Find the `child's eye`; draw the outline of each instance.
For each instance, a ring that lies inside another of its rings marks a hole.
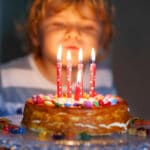
[[[96,29],[92,26],[83,26],[82,29],[83,31],[88,32],[94,31]]]
[[[99,29],[98,26],[92,25],[84,25],[83,27],[82,25],[81,32],[82,32],[87,35],[95,35],[99,33]]]
[[[53,23],[52,26],[58,28],[64,28],[65,26],[65,24],[57,22],[55,23]]]

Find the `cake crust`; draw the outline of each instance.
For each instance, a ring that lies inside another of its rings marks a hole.
[[[45,131],[46,131],[52,134],[60,132],[63,133],[67,133],[78,134],[82,132],[85,132],[92,135],[100,135],[113,133],[115,132],[122,133],[126,132],[128,124],[129,121],[131,116],[130,115],[126,101],[123,100],[119,102],[115,105],[109,106],[102,106],[90,108],[80,107],[61,107],[53,105],[45,105],[44,103],[38,104],[36,104],[30,99],[26,101],[25,106],[22,123],[25,126],[29,129],[40,132]]]

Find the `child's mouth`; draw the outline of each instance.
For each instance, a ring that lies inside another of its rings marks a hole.
[[[69,46],[66,46],[65,49],[67,50],[74,51],[78,51],[80,49],[76,46],[71,46],[73,45]]]

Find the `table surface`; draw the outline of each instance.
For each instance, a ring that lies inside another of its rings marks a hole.
[[[74,149],[75,150],[79,149],[83,150],[94,149],[96,150],[100,148],[101,150],[105,150],[109,149],[114,150],[112,149],[127,150],[136,150],[134,149],[143,150],[150,150],[150,137],[142,137],[125,134],[116,134],[101,136],[97,136],[93,137],[89,140],[66,139],[60,140],[54,140],[50,137],[42,137],[38,134],[30,131],[26,131],[25,134],[21,135],[17,134],[8,134],[1,132],[0,135],[0,149],[2,147],[6,149],[10,149],[19,150],[23,149],[32,150],[36,149],[41,150],[39,149],[46,150],[64,150],[70,150]],[[21,115],[14,115],[16,116],[11,116],[7,118],[13,121],[11,122],[16,125],[21,126],[20,124],[22,117]]]

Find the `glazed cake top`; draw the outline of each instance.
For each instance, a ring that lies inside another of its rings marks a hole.
[[[125,103],[127,102],[120,97],[109,94],[105,95],[99,94],[95,94],[95,96],[93,97],[89,97],[89,94],[85,93],[84,92],[83,98],[78,99],[80,100],[75,100],[73,94],[71,98],[67,98],[67,96],[65,94],[60,98],[57,97],[57,95],[49,94],[45,95],[41,94],[32,96],[27,102],[37,105],[44,104],[48,106],[64,107],[79,108],[90,108],[112,106],[116,105],[120,103]]]

